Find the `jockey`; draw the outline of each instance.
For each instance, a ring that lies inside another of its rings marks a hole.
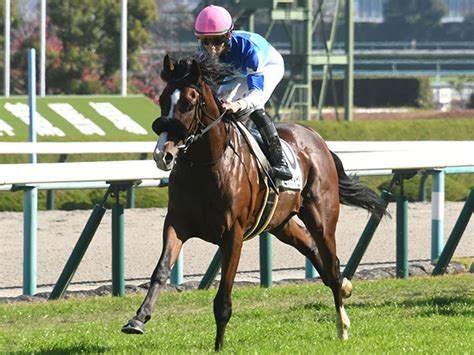
[[[229,112],[235,113],[242,110],[251,110],[250,119],[254,122],[270,152],[269,160],[272,166],[274,176],[282,180],[290,180],[292,175],[283,157],[281,144],[275,126],[265,112],[264,107],[275,88],[282,78],[284,73],[284,62],[282,57],[279,53],[268,41],[258,34],[244,31],[233,31],[233,21],[231,16],[225,8],[219,6],[211,5],[204,8],[198,15],[195,22],[195,34],[200,42],[200,50],[205,49],[208,53],[217,55],[222,62],[231,64],[238,74],[236,78],[227,78],[218,90],[219,98],[223,99],[223,107]]]

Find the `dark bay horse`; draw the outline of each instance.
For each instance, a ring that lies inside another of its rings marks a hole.
[[[228,119],[215,94],[216,83],[226,68],[214,58],[202,55],[174,63],[166,55],[161,76],[168,82],[160,98],[161,116],[154,122],[153,129],[160,137],[153,157],[160,169],[171,170],[169,181],[169,203],[164,225],[162,254],[152,276],[149,290],[137,313],[121,330],[126,333],[143,334],[145,324],[151,317],[153,307],[161,288],[166,282],[184,242],[193,237],[198,237],[219,246],[222,254],[222,268],[220,284],[214,302],[214,313],[217,330],[215,341],[215,351],[222,350],[225,329],[232,312],[231,294],[241,253],[244,235],[256,222],[263,200],[265,189],[258,171],[256,161],[242,135]],[[339,158],[329,150],[325,142],[313,129],[297,124],[277,124],[278,133],[295,151],[302,170],[303,186],[300,191],[288,190],[280,192],[277,208],[266,230],[282,241],[294,247],[311,260],[323,281],[332,291],[335,303],[337,335],[343,340],[347,340],[350,322],[344,308],[342,299],[350,296],[352,289],[351,281],[341,278],[336,250],[336,227],[341,203],[362,207],[380,217],[385,213],[385,205],[374,192],[346,174]],[[302,227],[293,219],[296,214],[307,228]]]

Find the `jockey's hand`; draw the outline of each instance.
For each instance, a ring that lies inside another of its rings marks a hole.
[[[232,102],[228,100],[226,100],[222,105],[228,112],[235,113],[241,110],[242,108],[239,102],[238,101],[234,102]]]

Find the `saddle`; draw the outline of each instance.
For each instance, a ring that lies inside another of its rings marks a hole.
[[[302,173],[295,153],[289,144],[280,138],[284,158],[293,175],[292,180],[283,181],[279,179],[275,179],[272,175],[272,168],[269,159],[270,152],[268,146],[264,142],[260,132],[254,128],[248,128],[246,124],[249,121],[251,110],[246,110],[230,115],[231,120],[249,145],[251,154],[254,156],[258,163],[259,172],[268,178],[268,182],[277,194],[281,190],[300,190],[302,187]]]
[[[234,116],[231,120],[249,145],[250,153],[256,158],[260,178],[265,188],[265,194],[263,206],[259,212],[257,220],[253,227],[248,230],[244,235],[244,240],[247,240],[265,231],[277,207],[279,198],[279,193],[286,189],[290,189],[301,190],[302,186],[302,175],[300,167],[295,154],[289,145],[285,141],[281,140],[285,158],[288,164],[293,161],[291,168],[294,177],[292,180],[282,181],[278,179],[274,180],[271,173],[272,168],[268,159],[268,149],[257,129],[248,129],[242,122],[242,116],[245,121],[245,115],[240,115],[241,119],[237,120]],[[246,118],[248,121],[248,113]]]

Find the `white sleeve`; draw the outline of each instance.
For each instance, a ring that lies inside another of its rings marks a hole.
[[[260,108],[264,106],[263,97],[263,93],[261,90],[257,89],[253,89],[244,94],[244,95],[241,99],[237,100],[244,111],[244,109],[249,109]]]

